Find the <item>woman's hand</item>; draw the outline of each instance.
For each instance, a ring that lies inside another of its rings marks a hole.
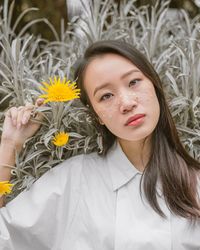
[[[43,103],[43,99],[38,99],[35,105],[30,104],[30,103],[24,106],[10,108],[6,113],[4,122],[3,127],[1,142],[3,144],[8,144],[15,147],[20,150],[22,147],[24,143],[29,137],[33,136],[40,127],[41,124],[39,122],[35,122],[30,120],[32,114],[35,108],[41,106]],[[37,113],[37,114],[34,118],[38,120],[42,120],[42,116],[41,113]]]

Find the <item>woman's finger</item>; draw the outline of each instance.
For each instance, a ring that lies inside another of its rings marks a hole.
[[[27,102],[22,108],[22,106],[18,108],[18,112],[17,121],[18,128],[20,128],[22,124],[23,125],[27,124],[31,117],[32,117],[38,120],[42,120],[43,118],[42,114],[41,113],[36,111],[37,107],[41,106],[44,102],[44,99],[40,98],[39,97],[36,101],[35,105],[32,105],[34,104]],[[23,107],[23,112],[21,112],[21,110]]]
[[[27,110],[25,109],[23,113],[22,119],[22,123],[23,125],[27,124],[31,116],[32,112],[31,110]]]
[[[37,108],[44,104],[44,99],[42,98],[38,98],[35,103],[34,107],[36,108],[34,109],[33,109],[31,113],[31,117],[33,117],[33,118],[41,121],[43,120],[43,116],[42,113],[37,111]]]
[[[8,116],[12,119],[11,120],[14,127],[15,125],[16,127],[17,123],[18,109],[15,107],[13,107],[11,108],[7,111]]]
[[[26,110],[31,110],[35,108],[35,107],[36,106],[31,103],[29,103],[27,102],[24,107]]]
[[[44,99],[40,98],[38,98],[35,103],[36,108],[37,107],[41,106],[44,102]]]
[[[24,111],[24,107],[22,108],[18,108],[17,111],[18,111],[17,118],[17,129],[20,129],[22,125],[22,120],[25,109]]]

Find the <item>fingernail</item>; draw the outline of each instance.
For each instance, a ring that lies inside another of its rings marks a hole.
[[[39,99],[38,102],[40,104],[42,104],[44,101],[44,99]]]

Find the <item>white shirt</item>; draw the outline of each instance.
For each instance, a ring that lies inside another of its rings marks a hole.
[[[185,219],[171,214],[164,202],[161,191],[158,189],[159,197],[158,195],[159,204],[166,215],[167,219],[162,218],[149,206],[144,197],[141,199],[139,188],[141,173],[132,165],[123,152],[119,144],[115,143],[105,158],[100,156],[95,153],[76,156],[69,159],[52,169],[45,174],[34,183],[30,190],[22,193],[5,207],[0,210],[0,250],[96,250],[200,250],[200,219],[194,227]]]

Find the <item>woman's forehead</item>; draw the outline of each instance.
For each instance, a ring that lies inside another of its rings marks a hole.
[[[127,58],[121,55],[113,53],[108,53],[104,54],[97,56],[92,59],[88,65],[89,67],[92,64],[96,64],[94,65],[101,64],[105,64],[109,65],[110,62],[111,64],[110,65],[113,65],[121,63],[122,64],[127,64],[134,65],[134,63],[132,62]]]
[[[101,79],[105,78],[106,77],[120,77],[130,71],[140,72],[140,71],[131,61],[124,57],[116,54],[113,54],[109,53],[111,54],[106,54],[103,56],[94,58],[88,65],[85,71],[85,80],[90,80],[91,77],[101,77]]]
[[[130,76],[136,74],[140,73],[141,75],[141,71],[131,62],[125,58],[121,56],[111,54],[104,57],[93,59],[96,61],[91,62],[91,65],[88,65],[88,67],[85,73],[84,80],[84,85],[85,89],[90,96],[95,96],[96,93],[100,90],[107,88],[114,88],[121,82]]]

